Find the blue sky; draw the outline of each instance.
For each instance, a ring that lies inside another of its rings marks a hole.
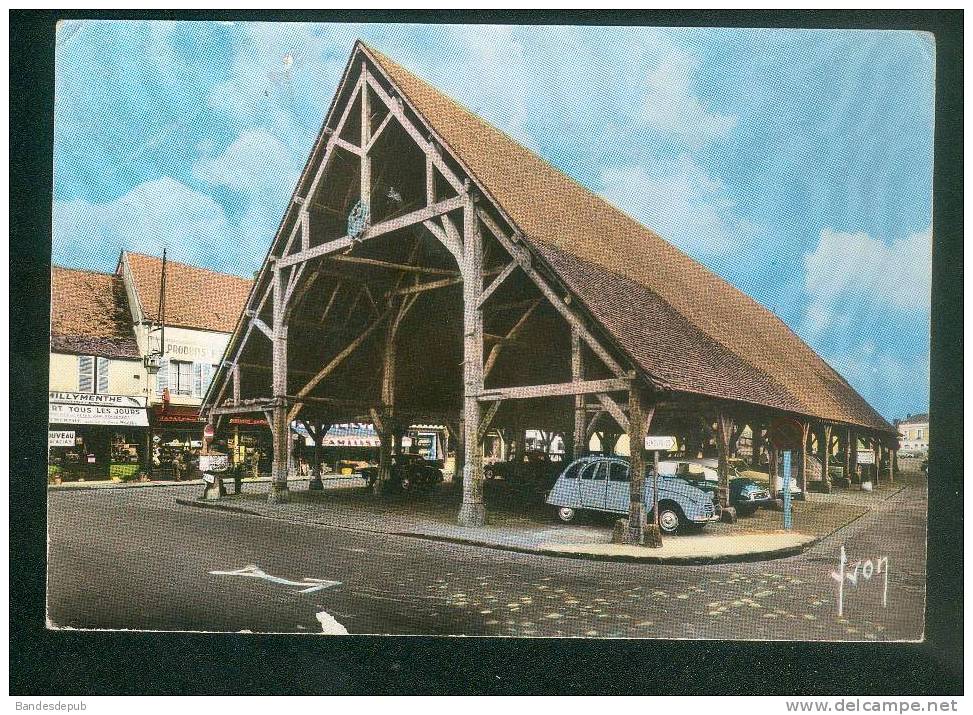
[[[53,261],[58,264],[112,271],[122,248],[159,254],[165,244],[172,258],[246,276],[259,267],[329,104],[355,38],[361,37],[463,103],[775,311],[888,419],[928,409],[931,212],[935,49],[931,37],[913,32],[384,25],[357,25],[68,21],[59,28],[56,55]]]

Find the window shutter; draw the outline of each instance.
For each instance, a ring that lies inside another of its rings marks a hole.
[[[100,394],[108,394],[109,390],[109,358],[99,357],[97,359],[97,392]]]
[[[194,362],[192,365],[192,393],[194,397],[201,397],[203,377],[203,364]]]
[[[94,358],[91,356],[78,356],[79,384],[79,392],[86,393],[91,393],[94,389]]]
[[[168,387],[168,380],[169,362],[168,358],[162,357],[159,362],[159,370],[156,376],[156,395],[160,397],[162,396],[164,389]]]

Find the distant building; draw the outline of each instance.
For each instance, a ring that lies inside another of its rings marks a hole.
[[[199,407],[222,358],[230,336],[242,312],[252,285],[250,280],[170,260],[166,262],[165,316],[160,306],[162,271],[162,258],[125,251],[120,256],[117,273],[124,284],[140,358],[157,355],[159,372],[148,376],[146,396],[155,467],[164,471],[170,468],[174,457],[185,449],[194,450],[200,446],[203,423],[199,415]],[[230,424],[251,432],[266,431],[266,420],[245,417],[230,419]],[[251,448],[256,450],[258,438],[254,435]],[[234,443],[239,443],[238,429],[234,431]],[[163,346],[161,326],[165,324]]]
[[[928,412],[914,415],[910,414],[902,420],[895,420],[893,424],[900,434],[900,453],[919,453],[928,451],[929,437],[929,417]]]
[[[92,271],[52,267],[51,338],[49,372],[49,445],[51,476],[60,479],[87,479],[128,478],[134,476],[145,461],[146,449],[148,379],[133,329],[126,291],[120,276]]]

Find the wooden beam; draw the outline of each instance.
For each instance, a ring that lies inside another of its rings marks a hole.
[[[369,226],[359,238],[355,239],[349,236],[345,236],[278,259],[275,264],[281,267],[285,267],[310,260],[317,257],[326,256],[349,247],[356,243],[360,243],[373,238],[420,223],[462,207],[465,197],[454,197],[397,217]]]
[[[362,156],[363,152],[360,147],[338,137],[336,137],[334,141],[335,145],[357,156]]]
[[[422,223],[424,227],[447,249],[457,262],[460,266],[463,261],[463,251],[462,242],[455,239],[444,231],[437,223],[430,219]]]
[[[628,378],[613,378],[609,379],[537,385],[485,389],[476,396],[481,402],[501,399],[528,399],[544,397],[566,396],[629,390],[632,380]]]
[[[414,141],[430,159],[451,186],[458,192],[463,192],[464,184],[448,166],[432,145],[413,124],[405,114],[403,107],[385,91],[375,78],[368,74],[367,81],[375,93]]]
[[[494,236],[523,269],[548,300],[569,324],[578,330],[580,336],[611,372],[618,376],[624,375],[625,371],[585,326],[575,312],[565,304],[563,299],[549,286],[547,282],[532,266],[529,255],[523,247],[517,246],[513,242],[487,212],[481,209],[478,213],[480,218]]]
[[[272,340],[274,339],[274,334],[272,329],[262,320],[256,315],[248,311],[248,316],[250,317],[251,323],[261,331],[267,337]]]
[[[258,402],[235,405],[225,405],[212,407],[209,411],[209,415],[225,415],[246,414],[262,412],[272,407],[272,400],[269,399]]]
[[[389,305],[378,318],[366,327],[364,331],[361,333],[323,367],[318,372],[297,394],[296,399],[303,399],[328,375],[332,372],[367,339],[391,312],[393,306]]]
[[[416,285],[395,289],[386,293],[385,296],[388,297],[415,294],[451,286],[463,283],[463,279],[459,277],[453,277],[430,282],[420,283]]]
[[[372,135],[365,150],[369,154],[381,135],[389,124],[393,117],[392,113],[390,111]]]
[[[483,441],[502,402],[501,400],[495,400],[482,416],[477,432],[477,438],[479,442]]]
[[[425,266],[395,263],[371,258],[347,255],[332,256],[330,260],[338,262],[349,263],[400,271],[424,274],[452,276],[458,276],[461,274],[456,270],[430,267]]]
[[[596,397],[608,413],[615,419],[622,431],[628,433],[630,430],[630,423],[628,418],[622,410],[618,403],[605,393],[596,393]]]
[[[529,307],[517,322],[507,333],[505,341],[498,343],[492,347],[484,366],[484,379],[489,376],[499,357],[505,344],[515,340],[523,329],[530,317],[543,300],[541,299],[535,299],[531,302]]]
[[[501,285],[512,273],[519,265],[516,260],[512,260],[500,273],[481,294],[477,307],[481,308],[486,301]]]

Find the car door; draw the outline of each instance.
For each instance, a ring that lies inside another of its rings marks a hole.
[[[584,509],[604,510],[605,506],[607,482],[607,464],[605,460],[597,460],[592,462],[582,470],[579,481],[580,487],[581,504]]]
[[[630,482],[629,465],[620,461],[610,461],[608,465],[608,475],[605,510],[610,512],[627,513],[629,509],[630,499]]]

